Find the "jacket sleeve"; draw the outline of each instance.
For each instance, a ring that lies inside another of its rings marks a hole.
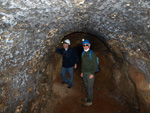
[[[95,52],[93,51],[91,55],[92,59],[92,65],[91,74],[95,75],[93,74],[96,72],[97,66],[97,58],[95,57],[97,57]]]
[[[56,53],[63,54],[64,50],[63,52],[63,49],[58,49],[57,47],[56,52]]]
[[[78,62],[78,56],[76,50],[73,49],[73,57],[72,55],[74,64],[77,64]]]

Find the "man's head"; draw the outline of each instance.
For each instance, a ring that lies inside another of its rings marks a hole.
[[[69,48],[70,42],[70,41],[71,40],[68,39],[64,40],[63,46],[65,49]]]
[[[90,44],[89,40],[86,40],[82,42],[83,49],[85,50],[85,51],[90,49]]]

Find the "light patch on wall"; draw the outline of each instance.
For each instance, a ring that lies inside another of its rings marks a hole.
[[[54,21],[56,22],[62,18],[60,17],[59,17]]]
[[[60,17],[57,18],[58,20],[62,18]]]
[[[49,31],[47,35],[49,36],[47,37],[53,37],[56,32],[59,30],[57,29],[53,29]]]
[[[7,46],[4,46],[3,49],[7,49]]]
[[[84,4],[85,0],[76,0],[76,6],[78,6]]]
[[[79,0],[79,4],[84,4],[85,0]]]
[[[126,6],[130,6],[130,4],[126,4]]]
[[[117,18],[115,17],[119,14],[116,12],[112,14],[111,13],[111,18]]]
[[[136,51],[138,52],[141,51],[139,47]]]
[[[1,18],[4,20],[8,19],[4,16]]]

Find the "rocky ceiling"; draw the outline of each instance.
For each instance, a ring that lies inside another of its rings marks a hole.
[[[25,98],[24,96],[29,95],[25,92],[27,92],[31,85],[25,85],[35,78],[36,78],[40,72],[39,69],[39,63],[44,56],[49,53],[50,58],[61,40],[64,36],[74,32],[82,32],[91,34],[97,36],[111,48],[115,47],[119,48],[125,59],[135,68],[141,72],[147,84],[147,89],[149,93],[150,69],[150,4],[150,0],[83,0],[0,0],[0,68],[0,78],[1,76],[0,84],[2,85],[1,90],[1,100],[7,100],[1,104],[7,108],[11,108],[11,106],[6,106],[6,104],[14,103],[21,98]],[[11,96],[11,91],[15,94],[14,90],[20,92],[17,96]],[[8,85],[9,84],[8,91],[4,91]],[[33,73],[37,76],[31,77],[30,74],[34,74]],[[37,68],[31,68],[36,64]],[[24,91],[20,90],[25,87]],[[33,85],[34,89],[37,85]]]

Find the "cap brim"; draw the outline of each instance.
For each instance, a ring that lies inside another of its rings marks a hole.
[[[88,42],[83,42],[82,45],[87,44],[91,44]]]
[[[66,44],[71,45],[65,42],[63,43]]]

